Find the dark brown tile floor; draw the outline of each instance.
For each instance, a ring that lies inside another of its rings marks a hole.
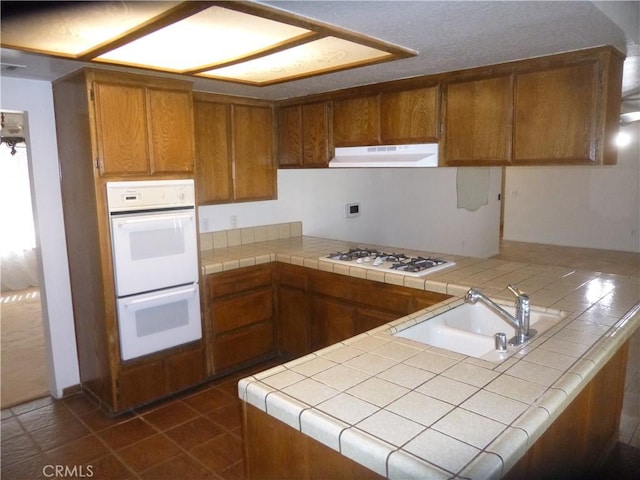
[[[202,479],[227,480],[244,479],[241,408],[237,393],[237,381],[244,376],[272,366],[272,362],[208,384],[195,390],[125,414],[115,418],[108,417],[83,393],[60,401],[47,397],[2,410],[1,433],[1,480],[28,480],[44,478],[90,478],[97,480],[141,479],[145,480],[182,479],[195,480]]]

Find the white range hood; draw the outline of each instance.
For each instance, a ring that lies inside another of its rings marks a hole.
[[[335,148],[335,156],[329,163],[329,167],[336,168],[388,167],[438,167],[438,143],[431,143],[429,144],[394,145],[382,146],[371,146],[343,147]]]

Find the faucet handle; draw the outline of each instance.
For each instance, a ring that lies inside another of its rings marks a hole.
[[[507,289],[517,297],[520,299],[520,298],[524,298],[528,299],[528,295],[521,291],[515,284],[511,284],[507,286]]]

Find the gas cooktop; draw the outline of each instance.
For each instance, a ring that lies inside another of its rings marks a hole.
[[[454,265],[456,263],[437,258],[416,256],[418,257],[411,257],[403,253],[386,253],[375,249],[365,248],[352,248],[345,252],[339,252],[331,253],[325,257],[320,257],[320,260],[325,261],[342,264],[354,264],[354,266],[375,270],[401,273],[406,275],[417,276],[427,275]]]

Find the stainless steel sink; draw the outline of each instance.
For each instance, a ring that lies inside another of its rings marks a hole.
[[[466,303],[393,334],[396,336],[489,361],[499,362],[507,358],[520,348],[509,347],[506,352],[496,351],[495,338],[496,333],[505,333],[508,339],[516,334],[516,330],[500,316],[484,304],[480,303]],[[532,306],[530,316],[530,324],[537,332],[537,336],[552,327],[566,315],[562,312],[558,313],[543,311]],[[515,308],[509,306],[502,306],[507,311],[513,315]]]

